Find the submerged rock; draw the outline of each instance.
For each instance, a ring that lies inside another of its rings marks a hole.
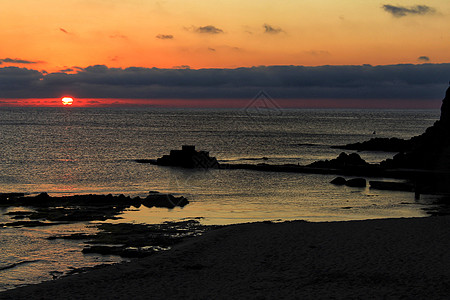
[[[53,236],[47,239],[86,239],[87,246],[81,251],[84,253],[95,253],[105,255],[117,255],[130,258],[135,257],[143,257],[151,255],[156,252],[168,250],[174,245],[183,241],[188,238],[200,235],[204,232],[210,230],[221,227],[219,226],[211,226],[203,225],[197,220],[187,220],[179,222],[165,222],[161,224],[133,224],[125,223],[113,224],[105,223],[97,225],[99,230],[95,235],[83,236],[79,234]]]

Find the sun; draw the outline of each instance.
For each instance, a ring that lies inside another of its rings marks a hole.
[[[62,104],[65,106],[70,106],[74,103],[72,102],[74,101],[72,97],[63,97],[61,100]]]

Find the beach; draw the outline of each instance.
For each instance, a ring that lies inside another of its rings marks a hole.
[[[265,222],[230,225],[206,233],[176,246],[172,250],[127,263],[114,265],[63,278],[0,293],[0,299],[179,299],[222,299],[231,298],[242,299],[345,298],[420,298],[434,299],[446,298],[450,284],[450,252],[450,216],[391,219],[337,222],[314,222],[296,221],[277,223]]]

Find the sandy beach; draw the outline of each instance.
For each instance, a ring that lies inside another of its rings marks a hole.
[[[265,299],[392,298],[421,298],[434,299],[447,298],[450,287],[450,216],[439,217],[353,221],[345,222],[311,223],[300,221],[277,223],[253,223],[228,226],[187,241],[166,252],[121,265],[116,265],[39,284],[0,293],[0,299],[211,299]]]

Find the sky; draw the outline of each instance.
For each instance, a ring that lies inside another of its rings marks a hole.
[[[341,107],[438,107],[450,79],[450,0],[398,0],[394,1],[316,0],[239,0],[173,0],[161,1],[139,0],[2,0],[0,17],[0,106],[31,105],[60,105],[60,97],[75,96],[74,105],[85,106],[119,105],[228,106],[243,106],[262,91],[282,106]]]

